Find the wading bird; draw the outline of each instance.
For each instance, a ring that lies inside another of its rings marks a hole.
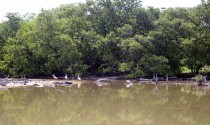
[[[126,80],[126,84],[125,82],[126,86],[126,87],[130,87],[135,84],[129,80]]]
[[[56,77],[53,73],[52,77],[55,79],[58,79],[58,77]]]
[[[64,78],[67,80],[68,80],[68,75],[66,73]]]
[[[79,75],[77,79],[77,80],[81,81],[81,79]]]

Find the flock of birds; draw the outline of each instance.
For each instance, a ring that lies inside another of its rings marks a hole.
[[[65,80],[69,80],[68,75],[66,73],[64,77]],[[52,76],[54,79],[58,79],[58,77],[53,74]],[[81,81],[81,77],[79,76],[78,75],[77,80]]]
[[[66,73],[65,76],[61,78],[62,77],[57,77],[54,73],[52,76],[53,80],[54,79],[59,81],[56,81],[53,83],[56,85],[75,85],[75,84],[79,87],[77,88],[80,88],[82,84],[82,80],[80,76],[77,76],[76,82],[73,84],[72,80],[71,82],[71,77],[70,79]],[[108,78],[100,78],[96,80],[95,83],[96,85],[100,87],[105,86],[106,86],[110,83],[110,79]],[[128,87],[130,87],[135,84],[130,80],[126,80],[125,84],[127,88]],[[5,81],[9,81],[9,74],[8,76],[0,80],[0,83],[8,83]],[[25,76],[25,75],[19,80],[24,81],[24,85],[27,85],[25,84],[29,81],[28,80]],[[65,81],[60,81],[58,80],[61,79],[65,79]],[[5,85],[1,84],[0,85],[4,86]],[[38,84],[37,82],[36,84]],[[14,84],[14,81],[13,82]]]
[[[80,88],[82,81],[81,83],[82,80],[80,76],[78,76],[77,79],[77,84],[78,88]],[[67,81],[63,82],[58,82],[58,84],[64,84],[62,83],[67,84],[73,85],[73,82],[71,81]],[[59,78],[57,76],[53,74],[53,76],[52,74],[53,79],[57,80]],[[65,74],[64,79],[66,80],[70,80],[67,74]]]
[[[96,80],[95,83],[96,85],[100,87],[105,86],[106,86],[110,83],[110,79],[106,78],[100,78]],[[127,88],[128,87],[130,87],[135,84],[130,80],[126,80],[125,84]],[[77,81],[80,81],[77,83],[78,87],[79,89],[80,87],[82,82],[79,82],[83,80],[81,78],[79,75],[77,78]],[[70,80],[67,74],[65,74],[64,79],[66,80]],[[53,74],[52,76],[54,80],[55,78],[57,81],[58,77]]]

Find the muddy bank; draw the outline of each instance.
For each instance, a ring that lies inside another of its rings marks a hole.
[[[122,79],[118,80],[117,78],[113,77],[108,78],[108,81],[99,81],[97,84],[96,80],[97,82],[99,79],[95,77],[91,77],[93,78],[83,78],[83,80],[73,80],[55,79],[57,80],[51,79],[12,79],[14,78],[6,79],[0,79],[0,88],[22,87],[26,86],[45,87],[65,86],[66,86],[70,87],[77,84],[78,88],[83,84],[84,84],[88,81],[92,81],[93,85],[94,83],[100,87],[101,86],[105,86],[116,82],[117,81],[121,81],[126,84],[125,85],[127,88],[136,84],[156,84],[156,82],[154,80],[150,79],[141,79],[123,80]],[[177,80],[170,80],[167,82],[163,80],[157,82],[157,84],[161,84],[178,85],[197,85],[197,83],[196,81],[191,79],[185,80],[181,80],[175,79]],[[209,86],[210,81],[206,81],[203,85],[205,86]]]
[[[62,80],[46,79],[14,79],[10,78],[12,79],[0,79],[0,87],[16,87],[29,86],[44,87],[53,87],[57,85],[67,85],[65,86],[77,84],[79,83],[75,80],[64,80],[60,79]]]
[[[46,87],[65,86],[71,86],[77,84],[79,88],[83,83],[84,83],[87,81],[92,81],[92,83],[94,83],[99,86],[105,86],[114,83],[114,81],[122,81],[126,84],[125,85],[130,87],[131,86],[135,84],[165,84],[178,85],[187,84],[194,85],[198,85],[198,81],[197,83],[195,77],[182,77],[184,78],[176,77],[159,77],[155,78],[147,77],[148,78],[142,77],[134,79],[126,79],[125,77],[121,76],[102,77],[96,76],[92,76],[82,77],[82,78],[78,76],[74,77],[68,77],[67,75],[60,77],[58,77],[53,74],[53,77],[45,78],[34,79],[26,78],[25,76],[21,78],[11,78],[8,76],[4,78],[0,78],[0,87],[12,87],[27,86]],[[202,82],[202,86],[209,86],[209,80],[205,80],[205,82]]]

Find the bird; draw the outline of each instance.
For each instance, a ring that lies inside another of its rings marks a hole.
[[[24,73],[21,78],[22,81],[23,79],[23,84],[26,85],[27,81],[26,75]]]
[[[125,82],[126,86],[126,87],[130,87],[135,84],[129,80],[126,80],[126,84]]]
[[[8,74],[8,76],[0,80],[8,80],[9,76]]]
[[[25,80],[26,79],[25,75],[26,74],[22,75],[21,79]]]
[[[133,83],[129,80],[126,80],[126,84],[128,84]]]
[[[77,80],[81,81],[81,79],[79,75],[77,79]]]
[[[9,78],[9,74],[7,77],[4,78],[7,79]]]
[[[54,79],[58,79],[58,76],[57,78],[54,74],[52,75]]]
[[[66,73],[64,78],[67,80],[68,80],[68,75]]]

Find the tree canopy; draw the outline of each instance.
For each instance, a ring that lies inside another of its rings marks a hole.
[[[18,76],[25,74],[32,77],[43,76],[47,76],[53,74],[63,75],[64,74],[91,75],[125,75],[129,77],[134,77],[147,76],[155,73],[176,75],[180,73],[183,67],[187,67],[194,73],[199,73],[202,67],[210,64],[210,1],[202,1],[201,4],[193,8],[168,8],[164,10],[152,7],[142,8],[140,0],[88,0],[84,3],[62,5],[56,8],[48,10],[42,9],[38,15],[28,14],[22,16],[17,13],[6,13],[8,20],[0,23],[0,75],[4,75],[8,74]]]

